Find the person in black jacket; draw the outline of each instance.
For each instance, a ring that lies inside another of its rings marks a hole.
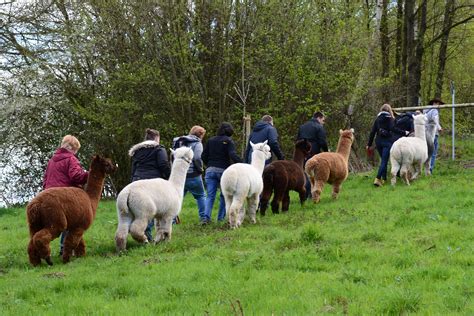
[[[160,133],[156,130],[147,128],[145,134],[145,141],[144,141],[133,146],[129,151],[129,155],[132,160],[131,182],[139,180],[157,178],[169,179],[171,170],[166,149],[160,145]],[[152,229],[155,221],[151,220],[146,228],[145,233],[149,241],[152,241]]]
[[[207,191],[206,206],[205,210],[206,218],[201,224],[206,224],[210,222],[212,217],[212,211],[218,187],[220,187],[220,181],[224,170],[232,164],[242,162],[242,159],[236,154],[235,145],[231,137],[234,132],[232,125],[224,121],[220,126],[217,132],[217,136],[211,137],[206,144],[201,157],[204,163],[207,167],[205,175],[205,180]],[[225,205],[225,200],[221,191],[218,215],[218,221],[224,220],[226,214]]]
[[[394,142],[400,138],[403,137],[407,136],[406,130],[407,132],[408,130],[408,135],[414,132],[414,122],[413,115],[416,113],[412,112],[405,112],[407,113],[396,114],[394,125],[395,125],[396,130],[393,134],[392,141]]]
[[[284,155],[281,150],[278,141],[278,134],[276,129],[273,125],[273,118],[269,115],[264,115],[261,120],[256,123],[249,137],[249,141],[247,145],[246,150],[244,157],[244,161],[247,163],[251,163],[252,147],[250,146],[250,142],[255,143],[261,143],[268,140],[268,144],[271,150],[276,156],[278,160],[284,160]],[[272,157],[266,161],[266,165],[272,161]]]
[[[391,147],[394,141],[394,134],[398,134],[407,136],[409,132],[400,129],[396,127],[393,112],[391,106],[388,104],[384,104],[381,108],[374,122],[369,136],[369,140],[366,149],[372,146],[375,136],[375,142],[377,150],[381,158],[381,160],[377,175],[374,181],[374,185],[379,187],[382,186],[387,179],[387,166],[389,159]]]
[[[323,126],[325,123],[325,116],[322,112],[318,111],[313,114],[313,118],[309,120],[299,127],[297,136],[296,141],[300,140],[305,139],[309,141],[311,145],[311,151],[305,162],[313,156],[322,152],[328,152],[328,147],[326,135],[326,132]],[[308,177],[305,172],[306,181],[305,185],[306,191],[306,198],[309,199],[311,198],[311,185]]]

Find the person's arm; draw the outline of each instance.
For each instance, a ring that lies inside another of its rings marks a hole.
[[[171,170],[166,149],[162,148],[161,147],[158,151],[157,156],[157,165],[161,175],[162,175],[163,179],[169,179],[170,174]]]
[[[396,126],[394,118],[389,118],[389,130],[395,133],[403,136],[407,136],[409,133],[409,131],[407,131]]]
[[[437,109],[436,112],[435,110],[432,117],[436,125],[437,131],[441,131],[442,129],[442,128],[439,121],[439,113]]]
[[[251,146],[250,142],[249,142],[246,147],[245,154],[244,152],[243,162],[246,163],[250,163],[249,158]],[[235,153],[235,145],[232,143],[233,148],[234,146],[233,150]],[[235,162],[234,158],[231,155],[232,160]],[[230,151],[229,149],[229,153],[230,155]],[[235,155],[237,155],[236,152]],[[240,160],[240,157],[239,158]]]
[[[207,142],[201,155],[201,158],[204,164],[208,165],[209,155],[209,142]]]
[[[230,139],[229,139],[227,143],[227,148],[229,156],[234,163],[240,163],[244,161],[237,155],[234,142]]]
[[[77,186],[78,185],[84,185],[87,181],[88,176],[88,172],[84,170],[80,164],[79,160],[74,156],[72,156],[70,160],[70,162],[68,172],[68,176],[72,184]]]
[[[370,133],[368,142],[366,147],[371,147],[376,133],[378,128],[377,118],[374,122]]]
[[[272,127],[272,128],[269,129],[268,136],[268,144],[273,152],[274,152],[277,157],[278,160],[284,160],[284,155],[281,150],[278,141],[278,134],[276,129]]]
[[[202,174],[204,170],[203,167],[203,161],[201,157],[203,151],[203,147],[201,142],[200,142],[198,143],[197,143],[194,149],[193,163],[196,170],[197,171],[201,174]]]
[[[46,169],[46,170],[44,174],[43,181],[43,190],[44,190],[46,185],[48,173],[49,161]]]

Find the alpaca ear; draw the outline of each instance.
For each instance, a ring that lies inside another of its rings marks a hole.
[[[172,148],[171,149],[170,147],[170,151],[173,156],[175,152]]]
[[[267,145],[268,141],[269,140],[265,140],[263,143],[263,145]]]
[[[251,141],[250,140],[250,144],[253,149],[255,146],[255,144]]]
[[[341,134],[342,136],[343,131],[341,128],[339,131],[340,136]]]
[[[352,128],[350,129],[351,133],[354,133],[354,131],[355,133],[354,128]]]

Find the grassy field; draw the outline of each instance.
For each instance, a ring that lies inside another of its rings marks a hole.
[[[464,161],[450,162],[447,158],[440,161],[434,175],[429,178],[423,177],[409,188],[401,184],[376,188],[372,186],[374,173],[351,175],[343,186],[339,200],[330,199],[330,187],[326,187],[320,204],[299,205],[294,194],[289,213],[259,217],[256,225],[245,222],[242,228],[232,231],[216,223],[202,228],[198,223],[197,208],[191,196],[186,196],[181,218],[184,223],[174,226],[172,242],[151,246],[141,246],[129,237],[128,252],[119,256],[115,254],[114,237],[117,221],[114,201],[101,201],[95,222],[85,235],[88,252],[86,258],[75,258],[65,266],[58,258],[58,239],[52,242],[54,266],[30,267],[25,249],[29,240],[24,208],[0,209],[0,315],[57,314],[96,314],[100,315],[139,314],[284,315],[344,314],[367,315],[375,314],[474,315],[474,236],[473,221],[474,199],[473,188],[474,170],[467,158],[474,157],[471,149],[459,153]]]

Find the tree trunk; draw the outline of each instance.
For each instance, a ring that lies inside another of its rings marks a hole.
[[[454,11],[454,0],[447,0],[445,10],[444,16],[443,31],[443,36],[442,36],[439,50],[438,67],[435,88],[435,97],[441,97],[442,91],[444,72],[447,56],[447,49],[449,38],[450,31],[452,23],[452,15]]]
[[[415,53],[414,60],[414,65],[412,77],[413,77],[413,84],[410,88],[410,93],[408,98],[412,100],[412,104],[418,104],[419,100],[420,93],[421,87],[421,72],[423,60],[424,48],[424,35],[426,31],[427,7],[427,0],[425,0],[421,3],[421,7],[418,11],[419,15],[418,24],[418,35],[416,41]]]
[[[415,13],[414,15],[415,0],[407,0],[405,3],[405,41],[406,53],[405,60],[406,64],[405,73],[405,86],[406,106],[411,106],[415,104],[412,96],[413,86],[415,85],[414,78],[414,68],[416,67],[415,52]]]
[[[382,72],[381,74],[383,78],[389,77],[389,51],[390,41],[388,33],[388,18],[387,14],[388,0],[382,0],[382,11],[380,27],[380,36],[381,52]]]

